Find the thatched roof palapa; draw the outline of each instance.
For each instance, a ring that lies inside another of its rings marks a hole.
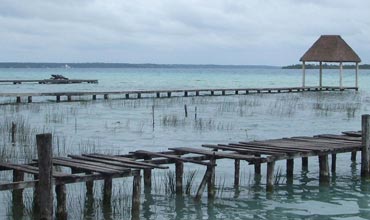
[[[360,58],[348,44],[338,35],[322,35],[301,58],[300,61],[317,62],[354,62],[358,63],[362,61]]]

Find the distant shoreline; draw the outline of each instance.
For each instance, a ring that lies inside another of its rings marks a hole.
[[[282,68],[278,66],[260,65],[225,65],[203,64],[156,64],[146,63],[142,64],[124,63],[100,63],[96,62],[92,63],[44,63],[22,62],[0,62],[0,68],[260,68],[258,69],[267,68],[275,69]]]

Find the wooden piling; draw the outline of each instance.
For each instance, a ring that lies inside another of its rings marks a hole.
[[[11,141],[14,145],[16,141],[16,135],[17,127],[15,123],[13,122],[12,121],[11,132]]]
[[[94,181],[88,181],[85,183],[86,187],[86,195],[88,196],[92,196],[94,193]],[[86,174],[92,174],[92,172],[86,172]]]
[[[286,174],[287,178],[291,178],[289,179],[293,178],[294,168],[294,159],[287,159],[286,163],[287,162],[286,172],[287,172]]]
[[[156,94],[157,99],[158,98],[160,98],[160,93],[158,91]]]
[[[211,96],[215,95],[214,94],[214,91],[212,89],[211,91]]]
[[[240,159],[235,159],[234,162],[234,169],[235,167],[234,174],[234,187],[237,188],[239,187],[240,179]]]
[[[129,99],[129,94],[127,94],[129,93],[125,94],[125,98],[128,99]]]
[[[16,98],[16,103],[21,103],[21,98],[22,97],[18,96]]]
[[[207,167],[207,171],[209,168],[210,175],[207,181],[207,186],[208,186],[207,190],[208,194],[208,198],[214,198],[215,194],[215,170],[216,160],[214,156],[210,161],[211,165],[208,165]]]
[[[16,204],[23,204],[23,189],[14,189],[12,192],[13,203]],[[24,181],[24,173],[20,171],[16,170],[13,170],[13,182],[19,182]]]
[[[240,93],[239,92],[238,90],[235,90],[235,93],[236,95]]]
[[[134,175],[133,180],[133,187],[132,204],[132,210],[131,208],[132,215],[132,219],[139,219],[140,213],[140,204],[141,186],[141,177],[139,173],[138,175]]]
[[[170,97],[171,97],[171,92],[167,92],[167,96]]]
[[[141,93],[137,93],[137,98],[140,99],[141,97]]]
[[[273,191],[274,185],[274,175],[275,161],[272,161],[267,163],[267,169],[266,186],[266,190],[269,191]]]
[[[105,204],[109,204],[111,203],[112,189],[112,177],[106,177],[104,180],[103,197],[103,203]]]
[[[308,169],[308,157],[302,157],[302,170],[307,171]]]
[[[199,91],[196,91],[196,96],[199,96]]]
[[[331,172],[334,173],[336,172],[336,154],[334,153],[332,154],[331,155],[332,162],[331,165]]]
[[[320,182],[328,182],[330,176],[329,169],[328,156],[327,154],[325,155],[319,155],[319,167],[320,171],[319,172],[319,176]]]
[[[187,106],[185,103],[184,107],[185,117],[187,118],[188,117],[188,113]]]
[[[364,114],[366,115],[362,115],[362,145],[361,164],[361,176],[365,177],[369,176],[369,171],[370,171],[369,167],[370,153],[370,115],[368,114]]]
[[[108,94],[104,94],[104,98],[105,100],[109,99],[109,95]]]
[[[147,188],[150,192],[150,190],[152,186],[152,169],[150,168],[146,168],[148,169],[144,169],[144,183],[145,191]]]
[[[254,167],[255,175],[261,175],[261,163],[257,162],[255,162]],[[253,155],[256,157],[260,157],[260,154],[255,154],[257,155]]]
[[[226,93],[226,91],[224,90],[222,90],[222,95],[225,95]]]
[[[60,96],[58,94],[56,97],[56,102],[60,102]]]
[[[32,96],[28,96],[27,101],[28,99],[28,103],[32,103]]]
[[[178,195],[182,195],[183,191],[183,177],[184,167],[183,162],[177,162],[175,163],[176,177],[176,194]]]
[[[68,101],[72,101],[72,96],[68,95],[67,98]]]
[[[92,100],[96,100],[96,95],[92,95]]]
[[[52,180],[52,135],[49,133],[45,134],[40,134],[36,135],[37,146],[38,158],[39,180],[37,187],[37,192],[39,196],[40,217],[40,219],[51,220],[53,216],[53,203]]]
[[[185,97],[189,96],[188,95],[188,91],[185,91],[184,94]]]
[[[63,184],[55,186],[56,197],[57,201],[56,216],[58,220],[64,220],[68,219],[67,209],[66,190],[66,186]]]
[[[351,160],[352,162],[356,162],[357,152],[358,151],[354,151],[352,152],[351,153]]]
[[[211,171],[210,166],[207,166],[207,169],[199,186],[195,197],[195,200],[200,200],[200,198],[201,198],[207,184],[210,178],[212,178],[212,169]]]

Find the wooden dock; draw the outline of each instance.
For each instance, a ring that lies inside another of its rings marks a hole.
[[[81,100],[81,97],[91,97],[91,100],[97,100],[98,98],[105,99],[113,98],[120,99],[160,98],[180,97],[199,96],[215,96],[238,95],[243,95],[263,93],[285,93],[308,92],[331,91],[336,91],[353,90],[358,91],[358,87],[341,87],[327,86],[325,87],[288,87],[266,88],[230,88],[190,89],[168,90],[132,90],[122,91],[78,92],[55,92],[33,93],[0,93],[0,97],[5,97],[14,98],[17,103],[26,102],[31,103],[34,97],[53,97],[56,102],[67,101],[76,101]]]
[[[9,84],[14,84],[14,85],[18,84],[29,83],[48,84],[64,84],[83,83],[98,83],[98,80],[94,79],[42,79],[38,80],[0,80],[0,83]]]
[[[369,178],[370,172],[369,164],[370,156],[369,152],[370,144],[370,115],[362,115],[362,131],[348,131],[341,134],[323,134],[310,137],[304,136],[256,141],[212,145],[206,144],[201,148],[181,147],[175,147],[163,152],[154,152],[142,150],[138,150],[125,155],[86,154],[80,155],[68,155],[68,157],[52,157],[51,134],[36,135],[39,159],[30,164],[20,164],[0,163],[0,171],[11,170],[13,174],[13,182],[0,184],[0,190],[13,190],[13,201],[22,202],[22,193],[24,188],[35,187],[37,191],[34,195],[36,201],[40,201],[41,215],[48,216],[52,210],[52,186],[55,185],[57,200],[57,216],[67,216],[65,184],[81,182],[86,182],[86,192],[92,195],[95,180],[104,180],[103,195],[105,201],[109,202],[111,198],[113,178],[133,176],[132,219],[138,218],[140,207],[141,179],[141,172],[144,177],[144,188],[150,192],[152,173],[152,169],[167,169],[169,164],[175,164],[175,181],[177,194],[183,194],[183,181],[184,163],[191,163],[207,167],[194,199],[200,199],[207,185],[208,197],[215,197],[215,173],[218,159],[229,159],[234,160],[235,167],[234,174],[234,186],[239,188],[240,178],[240,162],[245,161],[254,166],[255,175],[261,175],[261,163],[267,163],[266,178],[266,190],[273,190],[274,184],[274,170],[276,161],[286,160],[286,175],[287,181],[292,180],[295,159],[302,159],[302,170],[308,170],[308,157],[319,157],[319,172],[320,182],[329,182],[331,173],[336,173],[336,154],[351,152],[351,160],[356,160],[356,151],[362,151],[361,166],[361,176]],[[24,181],[24,173],[34,175],[34,180]],[[69,173],[63,169],[57,169],[57,167],[69,168]],[[331,166],[329,166],[329,154],[331,158]]]

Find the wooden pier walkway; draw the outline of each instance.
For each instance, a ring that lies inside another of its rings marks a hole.
[[[167,169],[169,164],[175,164],[175,181],[177,194],[183,194],[183,183],[184,163],[191,163],[207,167],[194,199],[200,199],[207,185],[208,197],[215,197],[215,173],[218,159],[229,159],[234,160],[235,167],[234,174],[234,186],[238,188],[240,181],[240,162],[245,161],[254,166],[255,175],[261,175],[261,163],[267,163],[266,178],[266,190],[272,190],[274,185],[274,169],[276,161],[286,160],[286,177],[289,182],[293,177],[294,159],[302,159],[302,170],[308,170],[308,157],[319,157],[319,172],[320,182],[330,182],[330,173],[336,172],[336,154],[341,153],[351,152],[351,160],[356,160],[356,151],[362,151],[361,166],[361,175],[368,178],[370,174],[369,162],[370,158],[370,115],[362,115],[362,131],[348,131],[341,134],[322,134],[311,137],[305,136],[245,142],[237,142],[226,144],[204,144],[202,148],[180,147],[175,147],[163,152],[154,152],[142,150],[138,150],[125,155],[84,154],[80,155],[68,155],[68,157],[52,157],[52,139],[51,134],[41,134],[36,136],[39,160],[29,164],[22,164],[0,163],[0,171],[13,171],[13,182],[0,184],[0,190],[13,190],[13,202],[23,202],[23,188],[35,187],[34,200],[39,202],[40,216],[50,216],[50,212],[53,213],[52,188],[54,184],[57,198],[56,216],[67,216],[66,202],[66,184],[85,182],[87,193],[93,195],[94,180],[104,180],[103,195],[104,201],[110,202],[112,191],[112,179],[116,178],[133,176],[132,217],[136,220],[140,212],[141,172],[144,177],[144,189],[150,190],[152,183],[152,169]],[[34,175],[34,180],[24,180],[24,173]],[[331,170],[329,166],[329,155],[331,155]]]
[[[14,85],[18,84],[29,83],[48,84],[63,84],[82,83],[98,83],[98,80],[94,79],[52,79],[26,80],[20,80],[14,79],[16,80],[0,80],[0,83],[9,84],[14,84]]]
[[[32,93],[0,93],[0,97],[14,98],[17,104],[26,99],[28,103],[32,103],[33,97],[54,97],[56,102],[67,101],[76,101],[81,100],[81,97],[91,97],[92,100],[97,100],[98,96],[104,99],[115,98],[133,99],[148,98],[161,98],[197,96],[208,96],[243,95],[261,93],[279,93],[308,92],[331,91],[335,91],[354,90],[358,91],[358,87],[344,87],[327,86],[323,87],[288,87],[266,88],[231,88],[189,89],[167,90],[138,90],[116,91],[78,92],[54,92]]]

